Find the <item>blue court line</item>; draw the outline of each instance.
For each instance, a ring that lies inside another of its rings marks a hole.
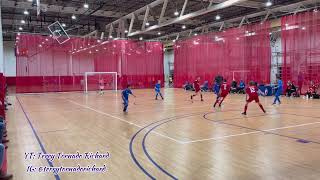
[[[160,170],[164,173],[171,177],[171,178],[176,180],[179,178],[177,178],[164,169],[156,162],[153,159],[148,152],[146,145],[146,140],[148,135],[154,130],[164,124],[179,119],[187,117],[196,116],[194,115],[198,115],[201,113],[195,113],[193,114],[178,116],[161,120],[159,121],[161,121],[168,120],[159,124],[155,126],[149,130],[148,131],[144,136],[142,143],[143,150],[148,159]],[[236,110],[228,110],[226,111],[222,111],[225,112],[231,112]],[[151,125],[150,123],[149,127]],[[170,120],[167,119],[172,119]],[[157,123],[156,121],[155,123]]]
[[[148,158],[156,167],[169,176],[173,179],[177,180],[179,178],[177,178],[164,169],[156,162],[153,159],[148,152],[146,145],[146,141],[147,137],[152,131],[166,123],[179,119],[186,117],[188,117],[193,116],[191,115],[189,116],[179,117],[175,117],[175,118],[161,123],[155,126],[148,131],[145,135],[142,142],[143,150],[145,154]],[[227,111],[218,111],[221,112],[232,112],[236,110],[229,110]],[[231,118],[229,119],[226,120],[232,120],[239,119],[241,118]],[[209,112],[211,113],[207,113],[207,114],[218,113],[216,112]],[[260,116],[255,116],[258,117],[262,116],[262,115],[258,115]],[[220,121],[222,121],[221,119]]]
[[[47,153],[44,146],[43,145],[36,131],[33,126],[29,117],[25,111],[18,97],[16,95],[16,98],[26,118],[36,138],[39,144],[41,149],[44,154],[48,154]],[[56,180],[60,180],[60,176],[57,174],[53,173]],[[50,167],[54,167],[52,162],[50,162],[47,158],[47,161]]]
[[[142,144],[144,153],[153,164],[164,173],[172,178],[172,179],[177,180],[178,180],[178,178],[171,174],[160,166],[159,164],[154,161],[148,152],[145,144],[146,139],[149,133],[153,131],[153,130],[159,126],[160,126],[166,123],[176,120],[177,119],[171,119],[173,120],[166,121],[159,124],[155,126],[146,133],[143,138]]]
[[[176,118],[180,116],[175,116],[177,117],[171,117],[160,120],[152,123],[142,128],[134,134],[130,141],[129,148],[130,153],[131,157],[136,165],[138,166],[140,170],[142,170],[144,174],[148,176],[150,179],[155,180],[156,178],[152,176],[149,172],[146,171],[138,161],[135,156],[133,152],[133,143],[137,135],[142,131],[150,126],[151,126],[157,123],[174,118]],[[203,113],[204,112],[200,113],[201,112],[197,113],[193,113],[188,115],[181,115],[181,118],[185,117],[189,117],[193,115],[198,115]],[[176,119],[172,119],[174,120]]]
[[[259,129],[253,128],[248,127],[240,125],[228,123],[221,121],[217,121],[210,119],[206,117],[209,113],[207,113],[203,115],[203,118],[209,121],[216,123],[223,124],[236,127],[250,130],[257,131],[263,133],[270,134],[278,136],[287,138],[297,140],[305,140],[309,142],[315,143],[316,144],[320,144],[320,142],[314,141],[298,138],[297,137],[289,136],[277,133],[272,132]]]

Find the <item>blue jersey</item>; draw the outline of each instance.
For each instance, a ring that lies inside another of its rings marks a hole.
[[[129,96],[129,94],[132,94],[132,91],[131,90],[127,88],[128,89],[124,89],[122,92],[122,98],[126,100],[128,100]]]
[[[155,86],[155,90],[156,92],[160,92],[161,86],[161,84],[157,83]]]
[[[277,93],[282,93],[283,89],[283,85],[282,80],[278,80],[278,88],[277,86],[278,90],[277,88]]]
[[[217,83],[215,83],[214,88],[214,90],[215,94],[219,94],[220,89],[220,85]]]
[[[242,80],[239,85],[240,88],[245,88],[245,84]]]

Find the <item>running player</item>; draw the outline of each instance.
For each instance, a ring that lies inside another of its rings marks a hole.
[[[277,81],[277,88],[275,94],[275,98],[273,104],[273,105],[276,104],[277,100],[279,103],[280,104],[281,104],[280,97],[283,91],[283,85],[282,81],[278,76]]]
[[[253,101],[255,101],[259,106],[264,113],[266,113],[266,112],[263,107],[261,103],[259,102],[258,89],[255,82],[251,81],[250,80],[249,86],[246,90],[246,95],[247,93],[246,97],[247,101],[246,99],[246,104],[244,110],[243,115],[246,115],[247,110],[248,106],[248,104],[252,102]]]
[[[162,99],[163,100],[164,99],[161,92],[161,80],[158,80],[158,82],[155,86],[155,90],[156,94],[155,100],[157,100],[158,96],[159,94],[160,96]]]
[[[193,100],[193,97],[198,95],[199,94],[200,94],[201,100],[202,102],[203,100],[203,96],[201,92],[200,86],[200,82],[198,81],[200,81],[200,77],[199,77],[194,81],[193,85],[194,91],[195,89],[195,94],[191,95],[191,100]]]
[[[130,85],[128,85],[127,88],[122,91],[122,98],[124,106],[123,111],[123,112],[127,112],[127,110],[129,103],[129,96],[130,94],[135,97],[137,96],[133,95],[133,93],[132,93]]]
[[[219,107],[221,107],[221,105],[224,100],[229,93],[230,91],[230,85],[228,85],[226,80],[225,79],[222,85],[221,84],[220,92],[218,96],[214,105],[214,108],[217,106],[215,105],[219,103]],[[220,100],[220,104],[219,102]]]

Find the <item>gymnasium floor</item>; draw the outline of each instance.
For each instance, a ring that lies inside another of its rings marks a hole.
[[[248,115],[245,117],[240,114],[243,110],[245,95],[232,95],[228,96],[222,108],[213,110],[212,103],[215,97],[212,93],[205,93],[203,103],[197,96],[192,104],[189,98],[189,93],[179,89],[165,89],[165,100],[154,101],[154,90],[133,90],[138,98],[130,98],[129,114],[123,114],[120,93],[106,92],[105,96],[100,96],[93,92],[86,95],[79,93],[22,94],[9,97],[13,105],[7,113],[9,121],[8,130],[10,139],[8,155],[9,167],[9,172],[13,174],[15,180],[61,179],[65,180],[112,179],[200,179],[229,180],[237,179],[250,180],[265,179],[269,180],[278,179],[295,179],[299,180],[320,179],[320,117],[319,112],[320,100],[308,100],[301,98],[282,98],[283,102],[281,106],[272,106],[272,97],[260,97],[261,102],[267,110],[267,114],[263,114],[255,103],[249,105]],[[44,152],[55,154],[59,152],[70,153],[81,152],[93,152],[110,153],[109,159],[87,160],[55,160],[50,164],[55,167],[64,166],[90,165],[107,166],[107,171],[103,173],[62,173],[58,175],[51,173],[28,173],[26,168],[30,165],[36,166],[50,166],[45,159],[25,159],[25,152]]]

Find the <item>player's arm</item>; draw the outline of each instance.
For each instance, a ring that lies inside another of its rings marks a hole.
[[[134,97],[136,97],[132,92],[131,90],[130,92],[128,93]]]

